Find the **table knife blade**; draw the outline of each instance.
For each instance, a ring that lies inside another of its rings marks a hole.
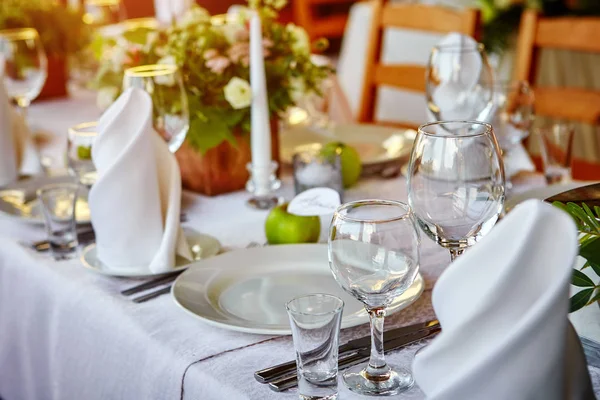
[[[261,383],[268,383],[296,371],[296,361],[290,361],[288,362],[271,367],[255,372],[254,376],[257,381]],[[435,320],[425,322],[398,328],[385,332],[383,341],[387,342],[411,333],[439,326],[439,321]],[[340,355],[347,352],[364,348],[369,349],[371,344],[371,336],[364,337],[352,340],[345,344],[340,346],[338,352]]]

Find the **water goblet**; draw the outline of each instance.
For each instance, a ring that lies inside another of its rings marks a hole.
[[[465,41],[460,44],[436,45],[431,52],[426,71],[426,97],[428,109],[434,120],[469,120],[490,121],[494,110],[494,86],[493,71],[489,63],[483,44]]]
[[[0,31],[0,75],[4,75],[4,82],[8,94],[18,105],[25,116],[30,104],[40,93],[47,79],[47,58],[37,31],[32,28],[23,28],[21,29],[9,29]]]
[[[181,76],[177,67],[173,65],[154,64],[130,68],[125,71],[123,86],[124,90],[133,87],[139,88],[149,93],[153,102],[153,118],[154,128],[167,141],[170,152],[175,153],[183,143],[188,132],[190,119],[189,114],[187,94],[184,88]]]
[[[422,125],[418,130],[409,163],[408,174],[408,199],[420,227],[431,239],[449,250],[453,260],[467,248],[477,242],[491,230],[502,212],[505,195],[504,169],[499,147],[491,125],[475,121],[442,121]]]
[[[367,365],[359,365],[349,369],[343,375],[344,382],[351,391],[366,395],[394,395],[410,388],[415,383],[409,370],[388,365],[384,355],[383,336],[384,320],[388,306],[411,286],[418,273],[420,258],[420,237],[413,214],[407,205],[399,202],[382,200],[364,200],[343,204],[334,213],[329,236],[329,264],[334,277],[344,290],[352,295],[363,303],[370,317],[371,327],[371,356]]]
[[[97,177],[97,173],[91,155],[93,145],[97,137],[97,122],[93,121],[79,124],[68,129],[67,158],[67,163],[70,174],[77,178],[80,184],[90,189],[95,182]]]
[[[57,260],[63,260],[70,259],[76,256],[76,249],[78,244],[75,214],[78,190],[78,185],[66,183],[64,184],[53,184],[44,186],[37,190],[37,195],[44,218],[50,246],[53,256]]]

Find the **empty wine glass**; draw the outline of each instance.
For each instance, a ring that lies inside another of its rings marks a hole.
[[[125,20],[126,16],[125,10],[120,0],[84,0],[84,8],[85,12],[83,16],[83,21],[87,24],[96,26],[100,26],[116,24]]]
[[[426,96],[428,108],[434,121],[450,120],[467,120],[490,121],[493,112],[494,88],[493,71],[488,61],[483,45],[474,41],[462,37],[460,43],[441,45],[435,46],[431,52],[426,71]]]
[[[25,115],[29,105],[40,93],[46,81],[47,75],[47,59],[38,32],[32,28],[25,28],[21,29],[0,30],[0,75],[4,74],[4,82],[8,94],[19,106]]]
[[[187,95],[183,85],[181,76],[177,67],[173,65],[156,64],[130,68],[126,70],[123,83],[124,89],[131,87],[137,87],[149,93],[153,101],[153,113],[154,127],[167,142],[170,150],[173,153],[177,151],[185,139],[189,128],[189,115]]]
[[[97,172],[92,159],[92,147],[97,137],[97,121],[82,123],[68,129],[67,154],[67,161],[70,174],[76,177],[81,184],[89,189],[95,183],[97,176]]]
[[[371,320],[371,356],[367,365],[361,365],[348,369],[343,376],[344,382],[351,391],[367,395],[393,395],[410,388],[414,381],[409,370],[388,365],[384,358],[383,332],[386,307],[411,286],[418,272],[420,259],[420,237],[413,214],[407,205],[399,202],[380,200],[363,200],[341,205],[334,214],[330,229],[329,242],[329,260],[330,268],[338,284],[364,304]]]
[[[467,248],[475,243],[490,231],[498,219],[503,207],[505,192],[504,170],[499,148],[491,125],[474,121],[443,121],[426,124],[420,127],[412,150],[408,171],[408,199],[419,225],[426,234],[440,245],[448,249],[453,260]]]
[[[511,151],[524,139],[529,135],[534,117],[534,97],[533,92],[527,82],[523,81],[498,81],[495,86],[494,95],[494,106],[496,111],[493,119],[491,123],[493,128],[504,158],[508,157]],[[509,189],[513,186],[510,181],[510,174],[506,174],[506,188]]]

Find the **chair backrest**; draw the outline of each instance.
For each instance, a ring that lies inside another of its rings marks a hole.
[[[331,39],[340,38],[343,36],[348,17],[348,9],[352,3],[354,3],[358,0],[293,0],[294,15],[296,23],[305,28],[311,40],[317,39],[322,37]],[[339,7],[342,9],[338,12],[335,10],[327,13],[327,7],[334,8]]]
[[[534,10],[527,10],[522,15],[517,47],[516,79],[528,81],[534,89],[535,97],[535,110],[537,115],[595,124],[600,123],[600,91],[579,88],[557,87],[535,87],[538,68],[537,62],[540,48],[549,48],[600,53],[600,17],[544,17]]]
[[[417,92],[425,92],[425,73],[426,69],[424,65],[389,65],[381,63],[381,56],[384,31],[390,28],[397,28],[437,33],[459,32],[473,37],[477,39],[480,32],[480,12],[475,9],[454,10],[446,7],[417,4],[388,3],[383,0],[371,0],[374,18],[369,33],[369,47],[366,57],[367,66],[365,75],[364,86],[358,118],[362,122],[373,122],[375,113],[377,90],[379,86],[385,86]],[[396,125],[413,126],[414,124],[392,123]]]

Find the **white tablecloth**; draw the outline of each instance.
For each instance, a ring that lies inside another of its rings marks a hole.
[[[253,371],[294,358],[291,338],[243,334],[212,327],[192,318],[177,307],[168,295],[137,305],[120,295],[119,291],[136,283],[97,275],[83,269],[77,260],[58,262],[23,247],[18,242],[39,240],[45,237],[43,228],[0,217],[0,395],[4,400],[67,399],[166,399],[272,399],[297,398],[294,391],[279,395],[253,379]],[[248,194],[238,193],[210,198],[187,193],[183,199],[189,226],[215,236],[227,247],[245,247],[250,241],[265,242],[263,227],[266,212],[250,210],[244,204]],[[36,126],[47,130],[53,135],[44,152],[58,161],[65,147],[67,126],[96,117],[98,113],[89,94],[80,93],[70,99],[33,105],[30,115]],[[413,306],[389,318],[387,328],[426,320],[434,317],[430,306],[430,288],[450,259],[445,251],[425,238],[422,253],[422,271],[427,283],[426,291]],[[346,194],[347,200],[374,197],[406,200],[406,189],[404,177],[391,180],[368,180]],[[409,365],[416,346],[390,355],[389,360],[400,365]],[[342,341],[368,334],[368,326],[343,330]],[[401,397],[407,399],[421,399],[424,395],[416,388]],[[360,398],[341,387],[344,399]],[[600,389],[598,370],[592,369],[596,388]],[[287,181],[282,192],[289,197],[293,189]]]

